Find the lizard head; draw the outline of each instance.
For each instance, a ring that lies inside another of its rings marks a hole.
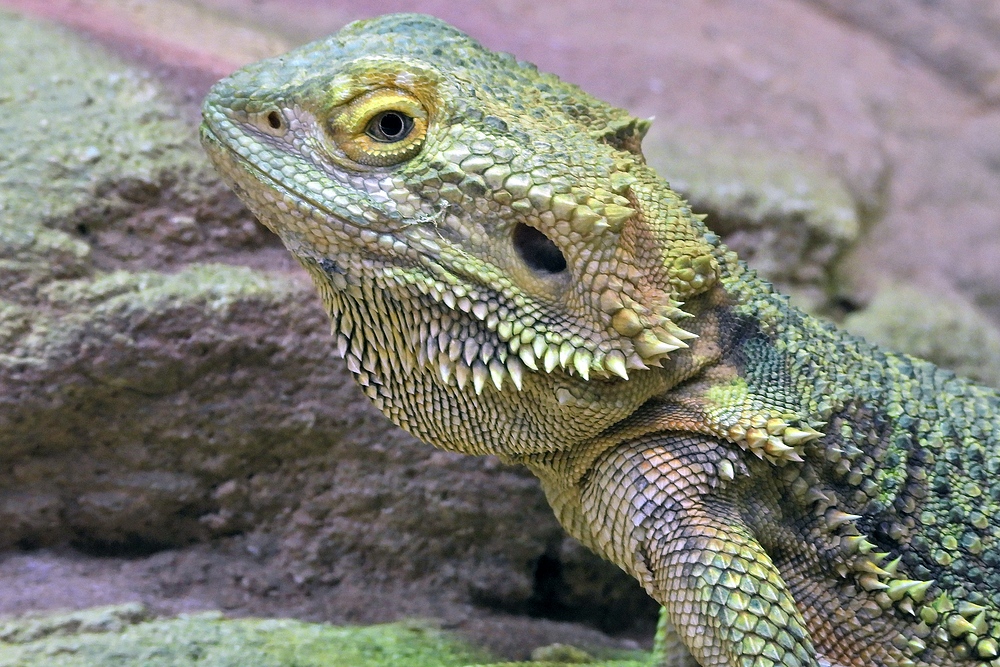
[[[203,142],[218,169],[261,220],[275,232],[312,275],[331,314],[339,346],[362,385],[390,417],[434,442],[442,439],[413,424],[421,410],[460,411],[503,421],[502,410],[561,429],[561,437],[590,436],[626,415],[664,385],[650,371],[664,365],[695,336],[684,328],[684,303],[717,283],[721,245],[644,161],[639,144],[649,125],[510,55],[491,52],[447,24],[423,15],[395,15],[351,24],[332,37],[245,68],[215,85],[204,104]],[[488,451],[510,451],[553,436],[510,426],[509,444]],[[412,401],[413,394],[434,395],[437,406]],[[514,387],[530,395],[510,399]]]

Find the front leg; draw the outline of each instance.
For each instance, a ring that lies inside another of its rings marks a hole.
[[[670,622],[666,608],[661,606],[653,651],[654,661],[650,667],[700,667],[688,650]]]
[[[665,608],[667,620],[691,655],[703,667],[807,667],[820,665],[801,614],[776,566],[740,516],[726,484],[741,467],[737,454],[702,436],[658,435],[625,442],[598,458],[589,474],[578,482],[579,519],[589,528],[588,544],[636,576]],[[662,665],[685,664],[675,656],[665,656]]]
[[[656,597],[665,606],[669,619],[687,648],[703,666],[762,667],[804,667],[818,663],[802,618],[784,582],[768,555],[745,526],[703,509],[685,517],[651,544],[649,555]]]

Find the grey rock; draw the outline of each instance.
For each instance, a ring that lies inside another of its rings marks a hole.
[[[848,330],[878,344],[928,360],[981,383],[1000,388],[1000,328],[971,303],[956,294],[902,285],[889,285],[882,288],[866,309],[848,316],[843,324]]]
[[[893,45],[915,55],[944,78],[992,103],[1000,102],[1000,7],[992,0],[939,0],[932,2],[913,3],[907,0],[807,0],[863,30],[869,31]]]
[[[47,638],[71,636],[82,633],[118,633],[129,627],[149,619],[150,615],[147,609],[140,603],[121,604],[63,613],[45,614],[31,614],[9,619],[0,619],[0,644],[14,645],[35,643]]]
[[[125,65],[99,48],[65,31],[0,11],[0,51],[3,112],[0,121],[0,269],[5,274],[1,286],[30,299],[25,289],[37,284],[45,266],[53,278],[82,276],[95,269],[133,268],[148,269],[162,264],[200,260],[276,244],[217,179],[201,155],[191,123],[149,76]],[[45,258],[32,268],[30,256]],[[27,278],[15,285],[11,275]]]
[[[413,622],[363,628],[334,626],[290,620],[226,619],[216,611],[163,619],[148,618],[142,605],[121,605],[0,622],[0,667],[106,667],[110,665],[142,665],[146,667],[172,667],[195,664],[207,667],[286,667],[293,664],[303,667],[324,667],[332,665],[363,665],[374,667],[409,665],[429,667],[491,662],[491,656],[432,626]]]
[[[836,177],[826,172],[822,165],[789,153],[770,150],[755,141],[713,136],[690,129],[668,129],[659,133],[655,127],[642,148],[647,159],[690,204],[693,210],[707,215],[706,222],[734,250],[763,276],[792,298],[799,305],[813,311],[825,308],[832,293],[836,261],[858,238],[862,230],[861,207],[847,187]]]

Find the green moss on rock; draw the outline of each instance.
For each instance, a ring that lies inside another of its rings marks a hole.
[[[48,274],[51,279],[81,277],[94,268],[151,268],[167,263],[210,257],[229,250],[275,243],[235,199],[211,168],[197,143],[196,120],[181,110],[149,75],[120,61],[98,46],[61,28],[0,11],[0,103],[5,111],[0,117],[0,289],[22,298]],[[212,226],[197,224],[211,218]]]
[[[91,305],[99,313],[146,311],[153,311],[181,303],[202,305],[216,311],[223,310],[244,299],[261,299],[282,303],[298,290],[285,278],[248,267],[214,264],[193,264],[176,273],[140,272],[118,271],[100,275],[93,280],[61,281],[48,286],[40,295],[52,306],[70,308]]]
[[[850,331],[878,344],[922,358],[974,380],[995,387],[1000,387],[1000,328],[974,306],[956,294],[924,290],[902,285],[889,285],[880,290],[868,308],[848,316],[843,325]]]
[[[346,667],[449,667],[488,662],[490,656],[433,627],[416,623],[401,623],[363,627],[340,627],[282,619],[226,619],[216,612],[187,615],[171,619],[145,620],[144,610],[136,604],[0,623],[0,667],[119,667],[127,664],[148,667]]]
[[[431,624],[415,621],[356,627],[335,626],[284,619],[227,619],[217,612],[206,612],[167,619],[151,618],[145,606],[133,603],[63,613],[39,614],[0,622],[0,667],[120,667],[131,664],[146,667],[414,667],[460,667],[468,665],[522,665],[526,667],[553,667],[570,664],[587,664],[596,667],[644,667],[649,655],[638,651],[620,652],[609,659],[596,659],[571,646],[555,645],[536,650],[536,661],[528,663],[495,663],[495,658]]]
[[[829,292],[836,260],[857,240],[862,226],[856,202],[844,184],[817,164],[797,156],[768,149],[759,143],[711,135],[688,128],[669,134],[654,127],[643,148],[647,159],[669,182],[672,187],[690,201],[693,210],[708,214],[707,224],[760,273],[803,306],[814,310],[822,308]]]
[[[3,209],[8,215],[46,220],[64,217],[83,206],[98,207],[94,194],[111,183],[134,201],[154,187],[155,173],[178,160],[178,154],[195,155],[184,148],[191,145],[190,130],[175,115],[152,81],[84,40],[58,28],[6,13],[0,13],[0,58],[4,63],[2,79],[5,111],[0,120],[0,180]]]

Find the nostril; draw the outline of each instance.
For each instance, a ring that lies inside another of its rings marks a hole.
[[[553,274],[562,272],[568,267],[565,257],[553,241],[540,231],[523,223],[519,223],[514,227],[513,238],[513,244],[523,261],[531,268],[535,270]]]
[[[267,121],[270,127],[276,130],[282,129],[283,124],[283,119],[280,113],[276,111],[271,111],[267,116]]]

